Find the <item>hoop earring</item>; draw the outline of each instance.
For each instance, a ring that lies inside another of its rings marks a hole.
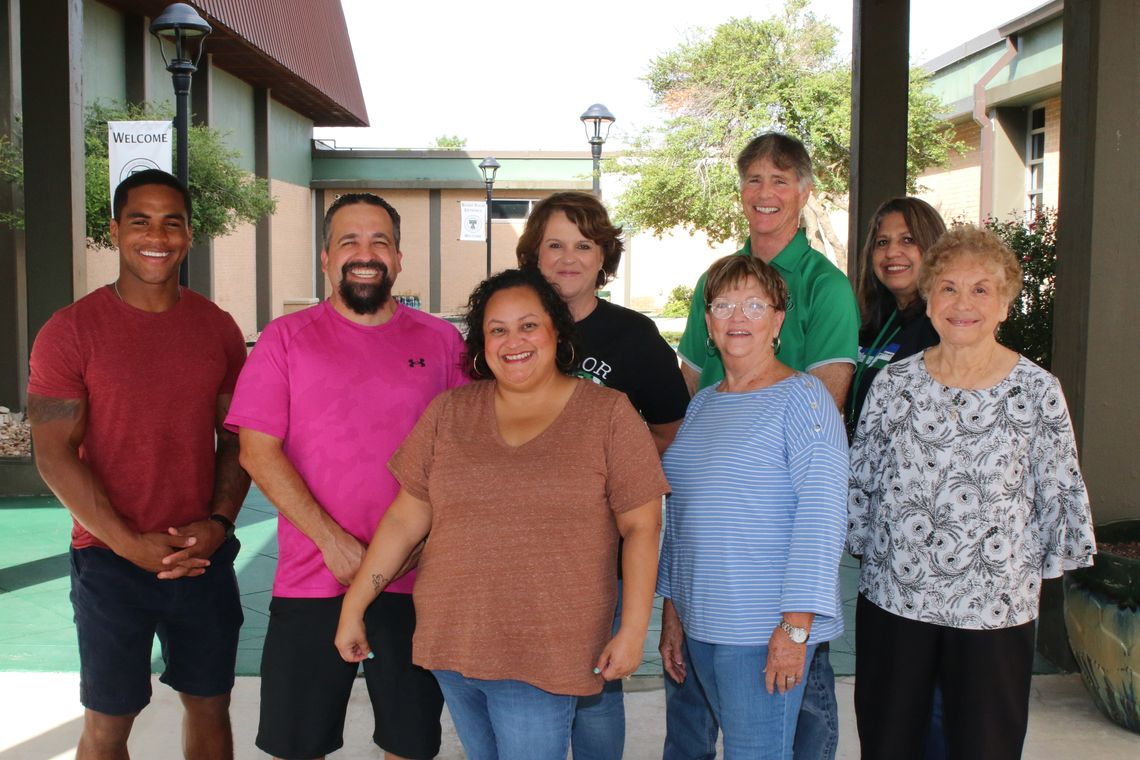
[[[774,354],[779,352],[781,344],[780,336],[778,334],[773,340],[772,345]]]
[[[711,339],[711,337],[706,337],[706,351],[708,356],[715,356],[719,354],[719,350]]]
[[[569,347],[571,351],[571,356],[568,362],[570,367],[575,367],[576,353],[573,342],[567,340],[563,340],[558,343],[558,349],[565,345]],[[556,351],[556,359],[557,357],[557,349]]]
[[[478,377],[482,377],[483,373],[479,370],[477,365],[479,357],[481,352],[477,352],[473,357],[472,362],[472,366],[473,374]]]

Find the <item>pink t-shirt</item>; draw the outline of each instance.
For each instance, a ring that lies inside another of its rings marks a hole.
[[[31,356],[29,393],[45,397],[87,400],[87,422],[79,455],[103,485],[114,508],[131,527],[140,532],[164,531],[208,517],[214,484],[217,397],[231,394],[245,358],[245,342],[232,317],[202,296],[184,288],[176,305],[162,313],[147,312],[123,303],[109,287],[102,287],[52,316],[37,335]],[[106,545],[74,521],[71,544],[77,548]]]
[[[401,306],[383,326],[361,326],[343,317],[327,302],[272,321],[261,335],[240,376],[226,422],[227,429],[249,428],[283,440],[285,453],[321,506],[348,532],[367,543],[400,487],[385,465],[431,401],[439,392],[468,382],[462,366],[464,346],[457,329],[444,320]],[[325,566],[317,546],[281,514],[278,525],[278,561],[273,592],[278,597],[323,598],[340,595],[346,590]],[[414,582],[414,572],[388,586],[389,592],[410,593]]]

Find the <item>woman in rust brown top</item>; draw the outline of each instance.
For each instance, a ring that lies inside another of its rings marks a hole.
[[[364,610],[398,571],[415,546],[426,537],[414,594],[417,617],[413,659],[436,674],[466,753],[473,760],[520,757],[563,760],[567,752],[576,697],[598,693],[604,681],[629,676],[640,663],[651,609],[660,525],[660,496],[668,490],[649,431],[623,394],[574,377],[573,321],[565,304],[537,271],[507,270],[482,283],[469,299],[467,348],[476,382],[443,394],[432,403],[389,465],[403,488],[381,522],[361,568],[345,598],[335,644],[346,661],[361,661],[372,651],[363,624]],[[617,591],[613,569],[619,535],[624,539],[622,626],[609,638]]]

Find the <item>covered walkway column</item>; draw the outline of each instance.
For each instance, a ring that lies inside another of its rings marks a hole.
[[[28,345],[53,312],[69,304],[86,289],[85,240],[85,205],[81,42],[83,0],[44,3],[20,2],[23,110],[25,223]]]
[[[23,411],[26,401],[29,336],[27,326],[24,237],[22,231],[0,226],[0,405],[5,405],[16,411]],[[20,52],[20,19],[18,2],[0,3],[0,135],[10,138],[19,130],[18,118],[21,111]],[[18,186],[0,181],[0,210],[15,212],[23,207],[22,195]]]
[[[1135,391],[1140,372],[1140,229],[1135,214],[1140,205],[1140,7],[1132,0],[1066,0],[1064,11],[1059,222],[1053,370],[1065,388],[1096,523],[1140,515],[1140,461],[1137,457],[1136,435],[1140,428],[1140,396]],[[1045,585],[1038,647],[1055,662],[1062,663],[1069,653],[1060,611],[1060,584],[1054,581]]]
[[[1066,0],[1064,21],[1062,93],[1059,250],[1058,254],[1054,370],[1064,385],[1081,449],[1081,459],[1097,522],[1140,516],[1140,461],[1137,457],[1136,435],[1140,429],[1140,395],[1135,391],[1140,373],[1140,228],[1136,215],[1140,205],[1140,7],[1132,0]]]
[[[871,215],[880,203],[891,197],[904,194],[906,187],[907,130],[909,70],[909,0],[853,0],[852,116],[849,197],[848,273],[855,282],[858,276],[858,252],[867,232]]]

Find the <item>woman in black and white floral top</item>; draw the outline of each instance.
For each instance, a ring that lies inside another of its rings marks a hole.
[[[940,345],[883,369],[869,392],[851,451],[848,550],[863,559],[857,607],[856,711],[863,758],[921,757],[933,682],[942,684],[947,742],[950,758],[1019,758],[1025,734],[1041,580],[1091,563],[1095,549],[1087,493],[1079,468],[1071,423],[1060,384],[1051,374],[996,342],[996,332],[1021,288],[1021,269],[1014,255],[991,233],[966,225],[952,229],[924,253],[920,287]]]

